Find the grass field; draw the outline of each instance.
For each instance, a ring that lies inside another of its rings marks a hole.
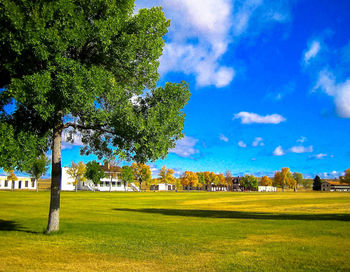
[[[1,191],[0,196],[0,271],[350,271],[350,193],[297,192],[273,193],[136,193],[61,192],[61,233],[53,235],[41,234],[46,226],[49,203],[49,192],[21,192]]]

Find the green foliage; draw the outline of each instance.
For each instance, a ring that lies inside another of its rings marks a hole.
[[[90,180],[96,185],[100,183],[102,178],[105,178],[105,173],[103,169],[101,168],[100,164],[95,161],[91,161],[93,162],[89,162],[86,164],[86,168],[85,177],[89,180]]]
[[[190,96],[187,83],[166,83],[164,87],[155,87],[159,77],[157,70],[164,43],[163,37],[167,32],[169,24],[160,8],[142,9],[137,14],[133,14],[134,0],[109,1],[87,0],[23,1],[5,0],[0,3],[0,57],[0,86],[5,88],[0,95],[0,118],[9,128],[0,128],[5,131],[12,127],[15,133],[16,146],[21,144],[20,139],[25,139],[30,150],[42,149],[50,146],[37,144],[32,137],[39,136],[46,144],[52,135],[54,129],[60,133],[68,127],[82,135],[83,148],[82,153],[86,154],[95,153],[98,157],[123,154],[129,159],[140,161],[155,160],[166,155],[169,149],[174,147],[176,141],[183,136],[182,132],[185,115],[182,110]],[[1,164],[22,167],[21,159],[15,156],[8,162],[1,160]],[[16,153],[1,145],[1,154]],[[5,106],[13,104],[13,112],[5,112]],[[7,138],[1,132],[1,139]],[[32,157],[37,157],[40,152]]]
[[[123,166],[122,169],[121,173],[119,175],[119,179],[121,179],[124,184],[124,186],[128,183],[132,183],[134,181],[134,177],[132,168],[129,166]]]
[[[302,173],[294,172],[293,174],[293,178],[296,180],[297,184],[303,184],[303,178],[304,180]]]
[[[31,176],[37,180],[38,180],[47,172],[50,161],[44,154],[41,154],[39,157],[34,160],[32,166],[29,170],[28,172]]]
[[[11,124],[7,124],[1,117],[1,107],[0,109],[0,167],[7,169],[15,169],[27,172],[31,171],[32,167],[38,163],[38,159],[47,149],[47,144],[45,139],[38,137],[34,134],[23,131],[20,131],[20,129],[15,129]]]
[[[319,176],[317,175],[316,175],[313,181],[313,187],[312,185],[313,190],[320,191],[321,189],[322,182]]]
[[[308,189],[312,188],[313,184],[313,179],[303,179],[302,184],[303,187],[307,189]]]
[[[245,174],[247,175],[243,176],[240,182],[241,182],[241,185],[243,185],[245,189],[252,190],[257,190],[258,188],[258,178],[252,175]]]
[[[205,177],[204,172],[197,172],[196,175],[197,173],[198,181],[199,185],[201,186],[205,185],[206,181],[205,182]]]

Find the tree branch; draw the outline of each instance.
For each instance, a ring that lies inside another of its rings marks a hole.
[[[112,131],[105,128],[103,127],[106,127],[106,124],[88,125],[82,125],[74,123],[70,123],[70,122],[63,125],[63,129],[65,129],[71,127],[75,129],[84,130],[98,130],[102,131],[106,133],[113,133]]]

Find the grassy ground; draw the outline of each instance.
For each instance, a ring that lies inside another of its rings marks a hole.
[[[53,235],[43,235],[42,232],[46,226],[49,202],[49,192],[2,192],[0,194],[0,271],[350,271],[349,255],[350,251],[350,193],[297,192],[275,193],[139,193],[61,192],[61,233]]]

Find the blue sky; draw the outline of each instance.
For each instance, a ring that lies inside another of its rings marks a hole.
[[[175,169],[178,174],[186,170],[224,172],[229,169],[235,176],[247,173],[259,175],[271,175],[282,167],[290,167],[291,171],[301,172],[309,178],[318,173],[322,177],[337,177],[350,166],[350,2],[346,0],[326,1],[272,1],[254,0],[240,1],[218,0],[136,0],[135,14],[141,7],[162,6],[167,18],[171,19],[171,26],[165,39],[166,43],[160,63],[161,85],[168,81],[173,82],[188,81],[192,95],[191,100],[186,107],[185,136],[169,154],[165,160],[160,160],[151,164],[154,176],[163,165]],[[79,157],[79,138],[74,145],[65,142],[62,153],[63,165],[68,166],[72,160],[87,162],[95,157]]]

